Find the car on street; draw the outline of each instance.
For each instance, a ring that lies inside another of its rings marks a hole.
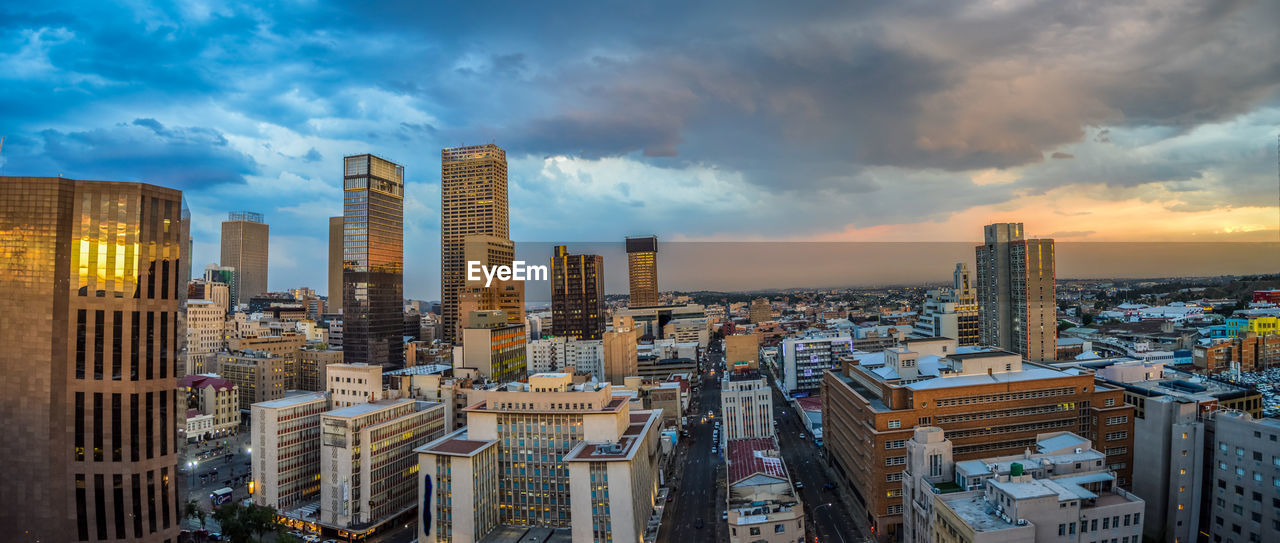
[[[728,516],[727,511],[722,511],[722,520],[728,520]]]
[[[803,489],[804,486],[802,481],[796,481],[795,486],[796,489]]]
[[[800,434],[799,435],[799,439],[806,439],[806,434],[802,433]]]

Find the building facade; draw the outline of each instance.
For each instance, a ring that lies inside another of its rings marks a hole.
[[[505,314],[501,311],[473,311],[468,317],[468,324],[463,330],[463,340],[461,364],[455,363],[455,367],[473,368],[484,378],[499,381],[523,380],[528,374],[525,328],[523,324],[511,324],[506,321]]]
[[[657,247],[657,236],[635,238],[627,237],[625,241],[625,247],[628,258],[628,275],[630,290],[629,307],[636,308],[656,306],[660,304],[658,293]]]
[[[482,402],[467,409],[468,426],[419,449],[418,503],[424,504],[419,523],[418,540],[426,542],[477,542],[501,525],[569,529],[575,542],[610,541],[629,543],[642,541],[656,494],[660,452],[658,434],[661,412],[630,410],[627,396],[614,396],[610,386],[572,385],[572,376],[561,372],[530,376],[529,383],[514,390],[489,391]]]
[[[555,246],[550,262],[550,275],[552,295],[552,336],[599,341],[605,331],[604,282],[603,257],[599,255],[579,254],[569,254],[565,246]]]
[[[1213,340],[1211,344],[1194,346],[1192,356],[1194,365],[1203,372],[1211,374],[1233,371],[1242,372],[1259,372],[1271,368],[1280,367],[1280,335],[1274,334],[1261,335],[1251,332],[1246,332],[1239,337]]]
[[[343,350],[324,348],[320,345],[312,346],[308,345],[301,350],[297,367],[297,380],[293,388],[304,391],[325,391],[328,385],[327,366],[331,364],[343,364]]]
[[[756,324],[772,320],[772,306],[768,298],[757,298],[752,301],[748,309],[749,319],[752,324]]]
[[[238,300],[246,300],[268,292],[269,226],[264,221],[261,213],[242,211],[228,213],[228,220],[221,223],[221,253],[220,266],[235,268],[238,276],[237,291],[234,296]]]
[[[344,229],[344,216],[329,217],[328,252],[328,271],[327,282],[328,288],[326,309],[329,314],[341,314],[343,309]]]
[[[604,380],[620,384],[626,377],[638,375],[638,352],[637,345],[638,337],[632,318],[621,316],[615,316],[613,320],[613,330],[603,333],[602,340],[604,351]]]
[[[445,341],[454,343],[459,321],[467,315],[460,310],[459,297],[466,281],[465,241],[468,236],[479,235],[509,240],[507,159],[504,150],[493,144],[441,149],[441,314]]]
[[[1,177],[0,182],[0,298],[0,337],[6,347],[0,355],[0,416],[14,430],[0,447],[0,475],[13,483],[0,497],[0,520],[10,541],[138,541],[159,543],[177,538],[180,529],[178,477],[178,354],[185,336],[180,315],[185,306],[188,226],[181,191],[146,184],[72,180],[67,178]]]
[[[281,398],[294,380],[293,373],[290,368],[295,367],[291,359],[260,351],[236,351],[238,352],[219,353],[217,357],[217,374],[231,382],[238,388],[239,404],[238,409],[248,412],[252,404]]]
[[[366,154],[344,157],[343,310],[344,333],[343,338],[344,357],[347,362],[362,362],[396,368],[403,366],[402,308],[403,300],[403,224],[404,170],[402,166],[373,155]]]
[[[1052,239],[1024,239],[1022,223],[999,223],[984,226],[984,244],[976,247],[978,283],[977,287],[981,344],[993,346],[1020,354],[1032,361],[1054,361],[1056,354],[1057,320],[1054,244]]]
[[[771,438],[729,440],[726,446],[727,507],[726,512],[730,543],[797,543],[805,541],[804,506],[793,486],[776,440]]]
[[[527,342],[529,372],[534,373],[565,371],[571,366],[575,372],[589,374],[598,380],[605,380],[605,350],[603,340],[578,340],[568,337],[554,337]]]
[[[1280,428],[1280,421],[1273,418],[1255,419],[1246,413],[1235,411],[1222,411],[1214,414],[1213,419],[1215,425],[1212,486],[1203,490],[1214,498],[1207,502],[1208,515],[1213,520],[1200,528],[1210,534],[1209,540],[1218,543],[1225,541],[1258,542],[1274,540],[1280,525]]]
[[[188,375],[179,380],[179,392],[183,395],[180,399],[184,402],[181,407],[185,410],[188,418],[198,415],[203,415],[211,417],[199,433],[193,434],[189,430],[185,439],[192,441],[203,439],[213,439],[236,433],[241,422],[241,418],[238,388],[228,380],[216,377],[199,375]]]
[[[964,263],[957,263],[953,276],[953,283],[949,288],[929,290],[926,297],[920,317],[914,324],[912,335],[916,337],[944,337],[957,339],[958,343],[963,346],[980,345],[979,314],[976,289],[971,287],[969,270]]]
[[[840,366],[840,360],[851,353],[853,338],[847,333],[835,335],[827,335],[784,339],[781,345],[782,354],[781,367],[781,383],[784,391],[789,394],[810,394],[819,390],[824,372]]]
[[[326,366],[326,380],[332,406],[335,409],[376,401],[383,398],[382,375],[382,366],[363,364],[339,363]]]
[[[191,375],[215,371],[212,362],[216,360],[216,353],[224,349],[225,345],[223,338],[226,309],[209,300],[197,299],[186,301],[186,361],[184,375]]]
[[[729,441],[743,439],[755,439],[772,438],[774,435],[772,403],[772,390],[764,376],[755,371],[729,371],[723,381],[721,391],[721,410],[724,422],[724,440]]]
[[[319,500],[320,484],[320,415],[329,409],[328,396],[322,392],[312,392],[254,404],[251,408],[252,431],[251,438],[252,460],[251,469],[257,488],[252,500],[256,505],[273,507],[284,513]]]

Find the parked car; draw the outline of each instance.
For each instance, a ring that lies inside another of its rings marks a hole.
[[[803,489],[804,486],[802,481],[797,481],[795,484],[795,488],[798,489]]]
[[[722,512],[722,520],[728,521],[728,517],[727,510]]]
[[[799,438],[803,440],[804,439],[806,439],[806,434],[802,433],[800,435],[799,433]]]

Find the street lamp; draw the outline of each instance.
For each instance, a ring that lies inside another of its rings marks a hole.
[[[195,475],[196,461],[190,461],[187,465],[189,471],[190,477],[190,485],[194,487],[195,483]]]

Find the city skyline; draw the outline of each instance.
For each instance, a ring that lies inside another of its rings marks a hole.
[[[2,98],[0,173],[145,182],[183,190],[191,209],[195,270],[218,260],[218,225],[228,211],[254,209],[272,226],[270,290],[306,285],[323,288],[327,218],[341,211],[341,178],[334,173],[340,157],[369,151],[406,166],[406,295],[430,300],[438,290],[439,148],[493,141],[509,151],[511,239],[549,242],[655,234],[670,241],[979,241],[983,223],[1025,221],[1028,234],[1070,241],[1273,241],[1277,239],[1275,127],[1280,121],[1275,33],[1251,26],[1278,18],[1275,4],[1247,1],[1219,11],[1193,3],[1174,7],[1110,6],[1074,14],[1052,5],[971,2],[921,11],[902,6],[837,6],[800,12],[769,6],[742,6],[731,22],[712,7],[689,7],[677,25],[660,6],[631,6],[615,14],[574,10],[552,25],[525,25],[531,14],[460,10],[447,24],[392,3],[363,12],[330,4],[250,10],[243,4],[125,9],[83,6],[72,12],[14,11],[0,40],[0,79],[16,91]],[[1042,31],[989,38],[989,28],[1039,27],[1039,20],[1061,21]],[[342,77],[353,67],[370,68],[364,80]],[[399,65],[433,65],[410,76]],[[575,222],[545,216],[552,208]]]

